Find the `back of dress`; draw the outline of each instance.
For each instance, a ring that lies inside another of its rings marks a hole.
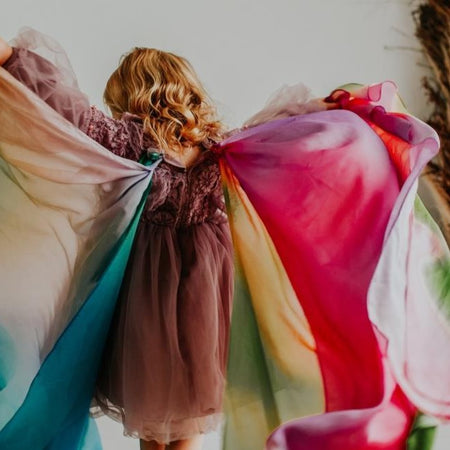
[[[220,424],[225,377],[233,286],[233,264],[231,239],[226,215],[218,164],[213,154],[206,150],[194,165],[187,169],[168,159],[163,160],[155,171],[152,186],[138,229],[120,293],[116,312],[105,351],[96,394],[96,402],[103,412],[123,422],[128,435],[166,443],[213,430]]]
[[[138,228],[120,292],[99,375],[93,409],[95,416],[104,413],[123,422],[126,434],[143,439],[166,443],[218,428],[221,417],[233,284],[233,263],[231,238],[225,210],[218,164],[213,153],[206,148],[195,164],[187,169],[168,157],[164,158],[156,168],[151,189]],[[113,119],[89,104],[86,97],[77,89],[61,83],[62,75],[50,62],[23,48],[16,48],[4,68],[93,139],[117,155],[137,161],[152,145],[145,134],[139,118],[126,113],[120,120]]]

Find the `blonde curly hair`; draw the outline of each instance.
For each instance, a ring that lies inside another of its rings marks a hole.
[[[109,78],[104,93],[104,101],[115,118],[126,112],[137,115],[143,120],[144,130],[160,149],[182,152],[184,148],[197,146],[210,140],[217,141],[221,139],[224,129],[223,125],[216,117],[216,110],[191,65],[186,59],[171,53],[151,48],[141,48],[137,47],[122,57],[119,66]]]

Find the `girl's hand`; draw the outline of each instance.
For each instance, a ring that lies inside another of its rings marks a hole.
[[[12,54],[13,50],[11,46],[3,39],[0,36],[0,66],[4,64],[10,57]]]

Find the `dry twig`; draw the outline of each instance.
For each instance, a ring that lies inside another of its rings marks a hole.
[[[429,164],[430,171],[445,191],[448,203],[450,203],[450,0],[427,0],[418,6],[413,13],[416,25],[416,35],[422,45],[426,57],[430,65],[432,75],[424,78],[423,82],[429,101],[433,104],[434,108],[428,122],[439,134],[441,141],[441,150],[437,158]]]

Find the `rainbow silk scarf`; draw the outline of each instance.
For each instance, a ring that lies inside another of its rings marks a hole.
[[[328,100],[335,109],[277,120],[238,132],[217,146],[234,247],[235,287],[226,396],[226,422],[223,437],[223,450],[382,449],[426,448],[428,435],[419,432],[418,410],[440,419],[450,419],[450,374],[449,281],[449,250],[439,230],[416,195],[417,179],[424,166],[438,151],[438,137],[430,127],[408,114],[399,102],[393,82],[366,87],[351,85],[332,93]],[[101,449],[100,440],[89,410],[98,365],[139,217],[150,189],[152,174],[160,159],[156,156],[140,163],[118,157],[91,140],[0,68],[0,448],[11,450],[28,448],[52,450]]]
[[[222,171],[235,250],[236,268],[236,294],[234,304],[228,374],[227,405],[228,417],[224,440],[226,450],[261,448],[274,449],[405,449],[430,447],[434,430],[416,413],[418,408],[444,420],[450,417],[450,356],[448,352],[449,329],[449,253],[444,238],[416,195],[417,179],[424,166],[438,151],[438,137],[427,125],[407,114],[398,98],[395,85],[389,82],[368,87],[348,86],[333,93],[328,100],[337,103],[337,109],[279,120],[240,133],[220,145]]]

